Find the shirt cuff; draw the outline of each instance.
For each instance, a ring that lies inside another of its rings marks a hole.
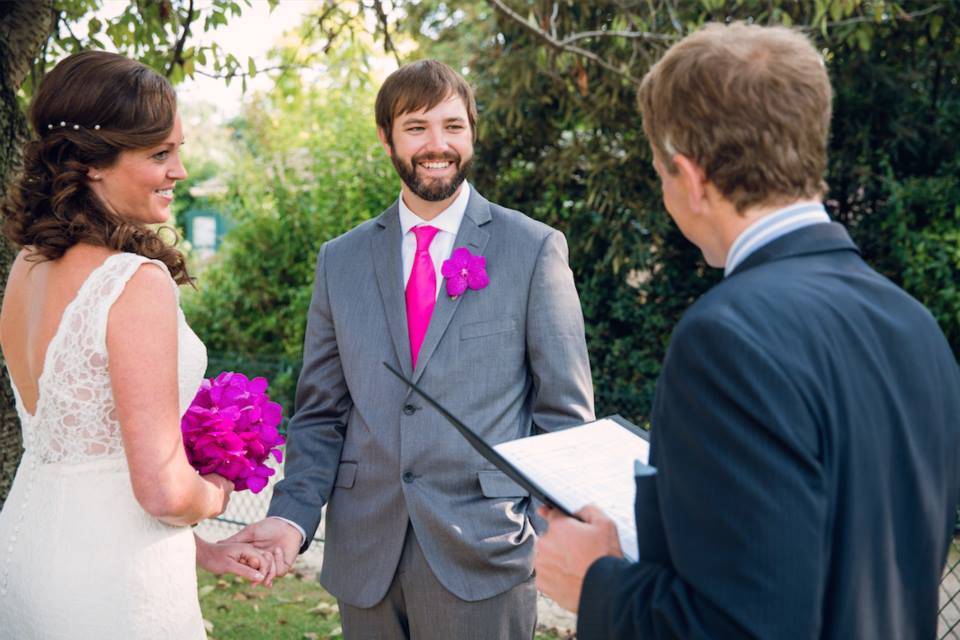
[[[301,538],[299,545],[302,549],[303,544],[306,540],[306,536],[305,531],[300,525],[286,518],[278,516],[268,516],[268,518],[276,519],[286,523],[291,526],[295,528],[300,534]]]

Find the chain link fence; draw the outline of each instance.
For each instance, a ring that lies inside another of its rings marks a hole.
[[[950,550],[945,570],[940,585],[940,600],[938,638],[942,640],[960,640],[960,540],[956,536]]]
[[[301,362],[278,356],[246,356],[233,354],[211,353],[208,357],[207,377],[214,376],[225,370],[241,372],[250,377],[263,376],[270,381],[269,394],[284,407],[284,427],[292,411],[295,388]],[[233,494],[227,512],[215,520],[204,521],[198,528],[199,535],[211,540],[219,540],[234,534],[247,524],[257,521],[265,517],[274,485],[282,476],[281,469],[268,485],[259,495],[246,491]],[[940,598],[938,640],[960,640],[960,536],[952,544],[944,573],[940,583]],[[598,417],[617,413],[641,427],[649,429],[646,403],[643,399],[623,394],[604,394],[597,392],[596,409]],[[300,561],[312,569],[319,568],[323,550],[323,526],[324,518],[311,547]],[[958,511],[958,532],[960,532],[960,511]]]

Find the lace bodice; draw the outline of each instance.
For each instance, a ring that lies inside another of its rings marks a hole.
[[[130,253],[119,253],[111,256],[92,272],[64,311],[60,324],[47,349],[42,373],[38,382],[38,398],[34,416],[27,412],[14,385],[17,408],[22,423],[25,449],[41,463],[83,462],[98,458],[123,457],[123,446],[111,387],[106,335],[109,310],[122,292],[127,282],[142,264],[151,261],[167,271],[163,263]],[[206,351],[202,343],[188,326],[182,313],[178,308],[178,367],[180,415],[186,411],[198,388],[206,369]]]

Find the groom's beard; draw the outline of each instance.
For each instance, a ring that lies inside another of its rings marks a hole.
[[[413,157],[409,164],[400,159],[396,153],[392,154],[391,160],[399,176],[406,186],[416,195],[426,201],[435,202],[444,200],[452,196],[464,181],[472,165],[472,158],[461,164],[461,156],[453,151],[442,154],[421,154]],[[450,161],[457,169],[456,174],[448,179],[428,179],[422,180],[417,174],[417,167],[421,162]]]

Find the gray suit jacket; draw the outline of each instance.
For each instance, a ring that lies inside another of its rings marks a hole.
[[[528,494],[480,456],[440,414],[428,407],[382,366],[384,360],[399,368],[492,444],[530,435],[535,429],[555,430],[593,419],[593,396],[582,314],[562,234],[521,214],[489,202],[473,190],[454,245],[486,256],[490,285],[452,299],[441,290],[415,369],[411,370],[402,273],[401,236],[397,202],[378,217],[323,245],[319,253],[294,416],[289,423],[285,478],[276,485],[268,515],[285,517],[301,525],[310,539],[319,525],[323,505],[328,503],[322,583],[333,595],[354,606],[370,607],[382,600],[394,576],[409,521],[434,573],[447,589],[462,599],[475,602],[501,593],[531,577],[533,536]]]

